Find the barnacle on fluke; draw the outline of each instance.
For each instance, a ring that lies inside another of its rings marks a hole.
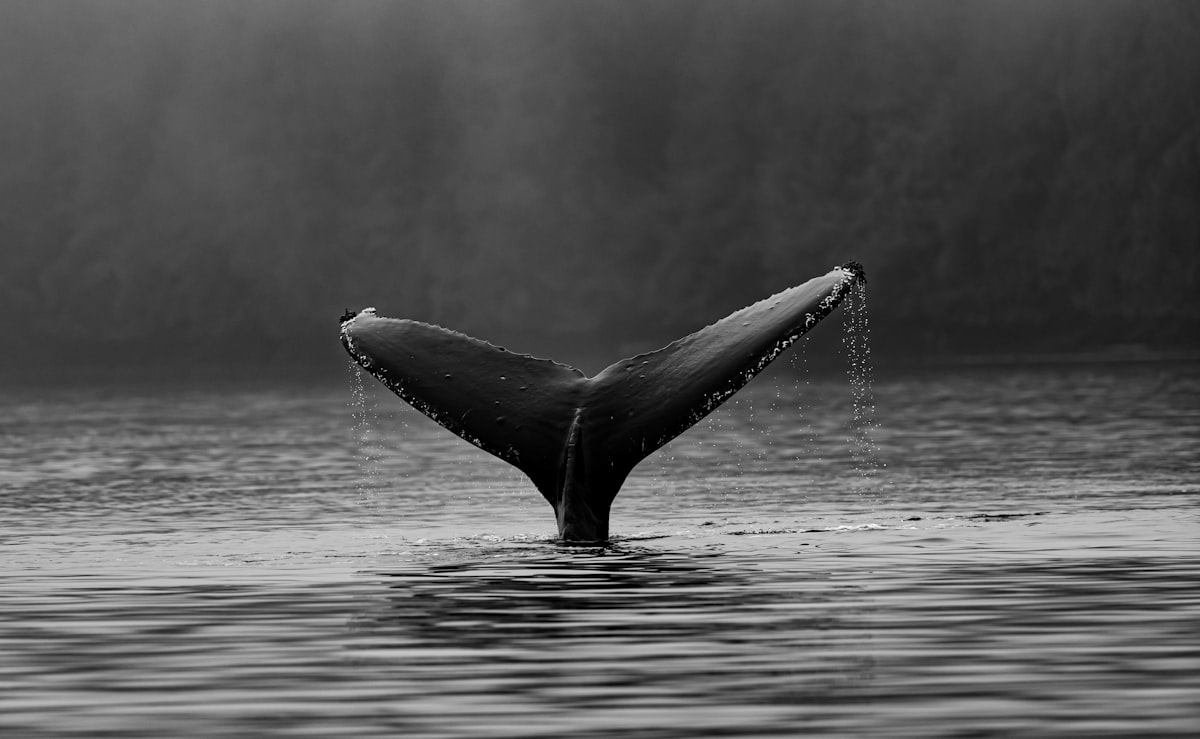
[[[554,508],[560,536],[567,541],[593,542],[607,539],[610,506],[629,472],[638,462],[712,412],[839,304],[853,285],[866,279],[859,263],[848,262],[826,274],[762,300],[658,350],[618,361],[591,378],[573,367],[504,350],[480,340],[440,327],[415,321],[378,317],[372,307],[341,317],[341,341],[353,359],[414,408],[467,441],[521,469]]]

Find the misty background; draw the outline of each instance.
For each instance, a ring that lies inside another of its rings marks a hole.
[[[346,307],[438,323],[520,350],[596,368],[627,353],[660,345],[760,298],[855,258],[867,267],[876,354],[913,358],[990,353],[1195,351],[1200,343],[1200,7],[1190,0],[1031,0],[526,2],[243,0],[83,0],[76,2],[0,2],[0,332],[5,372],[28,373],[205,366],[325,372],[345,367],[336,321]]]

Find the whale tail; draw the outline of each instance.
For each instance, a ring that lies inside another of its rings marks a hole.
[[[573,367],[512,352],[460,333],[417,321],[381,318],[370,308],[341,317],[341,341],[354,360],[412,406],[456,435],[522,470],[555,510],[560,537],[568,541],[604,541],[608,536],[609,508],[628,474],[640,461],[712,412],[838,305],[854,282],[865,279],[862,267],[853,261],[805,283],[773,295],[658,350],[616,362],[591,378]]]

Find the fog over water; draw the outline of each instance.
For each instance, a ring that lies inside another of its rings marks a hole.
[[[1116,346],[1195,350],[1200,320],[1200,8],[1188,1],[654,2],[107,1],[0,3],[0,338],[9,348],[6,370],[192,363],[341,370],[333,319],[349,306],[442,323],[523,350],[578,361],[654,346],[853,257],[867,266],[882,354],[1102,350]]]

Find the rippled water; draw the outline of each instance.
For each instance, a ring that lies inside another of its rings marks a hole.
[[[557,546],[552,511],[518,474],[428,423],[369,379],[357,409],[349,386],[11,391],[0,397],[0,735],[7,737],[403,736],[407,737],[992,736],[1190,736],[1200,724],[1200,374],[1192,364],[935,371],[877,378],[874,459],[863,460],[846,379],[781,372],[756,380],[731,404],[639,467],[615,503],[611,547]]]

